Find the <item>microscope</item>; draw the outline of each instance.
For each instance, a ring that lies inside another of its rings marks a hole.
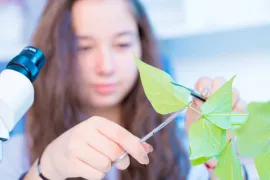
[[[29,109],[32,105],[34,101],[34,92],[33,83],[36,79],[41,69],[44,65],[46,61],[44,55],[42,51],[32,46],[27,46],[16,56],[9,62],[4,70],[0,74],[0,163],[3,158],[3,142],[9,140],[9,134],[13,129],[18,122]]]

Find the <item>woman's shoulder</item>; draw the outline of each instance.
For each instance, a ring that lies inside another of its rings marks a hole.
[[[29,167],[28,160],[28,156],[26,144],[26,139],[22,129],[17,127],[13,129],[16,130],[11,133],[10,134],[10,139],[7,141],[3,143],[3,159],[1,163],[0,161],[0,175],[1,179],[10,180],[19,179],[20,175],[24,173]]]

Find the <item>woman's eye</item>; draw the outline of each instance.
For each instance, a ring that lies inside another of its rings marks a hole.
[[[78,46],[77,50],[80,51],[86,51],[91,50],[94,48],[91,46]]]
[[[116,45],[118,46],[116,47],[123,48],[127,48],[131,46],[131,43],[120,43]]]

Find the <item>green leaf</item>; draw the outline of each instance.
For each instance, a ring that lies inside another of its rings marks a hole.
[[[231,139],[227,144],[223,151],[221,152],[219,156],[217,156],[218,163],[214,171],[216,176],[220,178],[220,180],[243,180],[241,164],[239,159],[234,148],[233,148],[231,144]]]
[[[260,178],[260,180],[269,180],[270,174],[270,150],[267,154],[260,156],[256,157],[254,160],[257,171]]]
[[[202,157],[207,158],[215,156],[219,154],[222,150],[226,144],[226,131],[218,127],[209,121],[202,118],[198,120],[191,124],[188,135],[190,148],[190,158],[191,160],[195,160]]]
[[[216,116],[213,114],[231,114],[232,110],[232,84],[235,77],[234,75],[227,83],[226,83],[220,88],[212,95],[208,98],[206,102],[201,106],[201,110],[203,114],[203,116],[213,123],[217,126],[223,129],[231,129],[230,116]]]
[[[190,92],[182,87],[178,87],[173,85],[172,82],[174,82],[171,76],[165,72],[159,69],[149,65],[140,60],[134,55],[138,69],[139,69],[140,76],[144,90],[145,94],[155,110],[157,112],[161,114],[168,114],[179,110],[188,107],[189,102],[189,98]]]
[[[211,159],[211,157],[201,157],[197,159],[191,159],[190,161],[192,166],[196,166],[201,164],[205,164],[204,163]],[[189,145],[189,154],[191,154],[191,148]]]
[[[231,126],[232,132],[233,130],[236,134],[238,131],[247,120],[248,118],[248,116],[230,116],[230,121],[232,128]],[[237,112],[236,112],[232,112],[232,114],[241,114]]]
[[[203,164],[212,158],[210,157],[201,157],[201,158],[190,160],[192,166],[196,166],[202,164]]]
[[[242,155],[246,156],[247,157],[254,157],[263,155],[269,152],[270,150],[270,102],[265,102],[267,103],[261,102],[253,102],[248,105],[248,109],[249,115],[248,119],[244,124],[237,132],[236,141],[238,152]]]

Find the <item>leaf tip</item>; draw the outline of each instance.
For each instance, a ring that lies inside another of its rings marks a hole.
[[[135,60],[138,61],[139,59],[136,55],[136,53],[134,52],[132,53]]]
[[[230,80],[231,82],[235,80],[234,79],[236,78],[236,75],[234,75]]]

